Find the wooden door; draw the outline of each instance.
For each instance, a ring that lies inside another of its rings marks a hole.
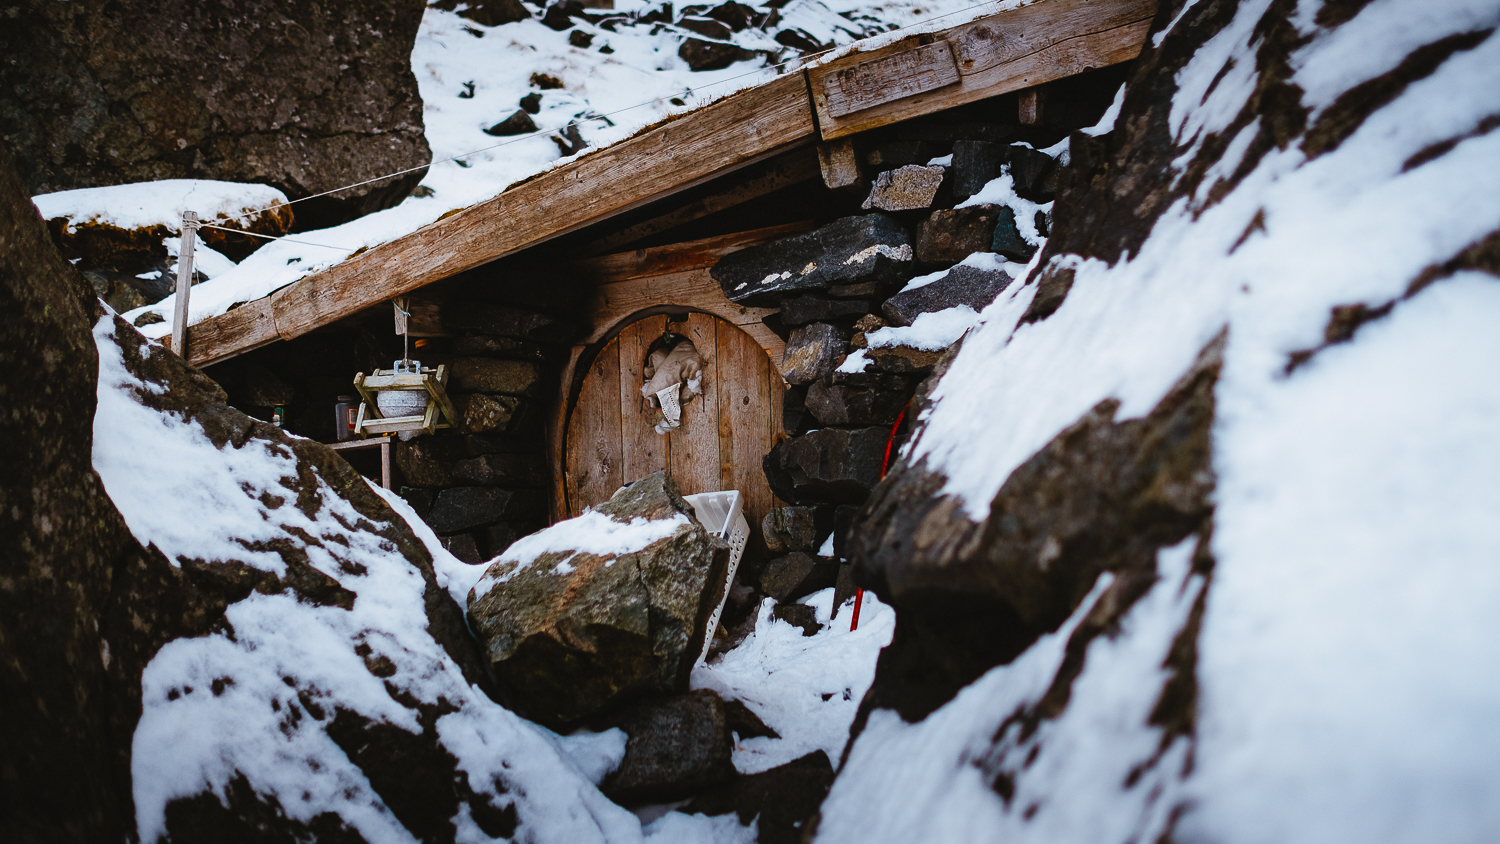
[[[569,515],[576,516],[587,507],[607,500],[622,484],[665,468],[684,494],[736,489],[744,496],[746,517],[757,535],[761,519],[775,503],[762,469],[762,458],[780,438],[784,385],[765,349],[739,327],[709,314],[691,313],[685,323],[673,323],[673,329],[691,340],[704,362],[704,392],[684,405],[681,428],[660,436],[652,428],[652,412],[639,392],[647,348],[667,327],[667,317],[658,314],[626,325],[600,352],[588,368],[568,422],[565,440],[565,478]]]

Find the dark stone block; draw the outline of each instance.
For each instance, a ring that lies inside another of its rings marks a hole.
[[[500,521],[521,520],[540,517],[545,511],[545,502],[540,493],[528,490],[519,491],[488,487],[453,487],[439,491],[426,521],[439,534],[452,534]]]
[[[777,31],[773,37],[776,42],[804,53],[819,52],[832,46],[831,42],[824,42],[820,41],[810,33],[803,29],[789,27]]]
[[[833,606],[831,614],[831,619],[837,619],[840,611],[846,602],[855,596],[858,588],[854,582],[853,575],[853,563],[842,563],[839,567],[838,575],[836,579]]]
[[[1000,207],[991,205],[980,205],[962,208],[936,211],[917,227],[916,257],[924,266],[956,264],[974,252],[989,251]]]
[[[681,28],[702,35],[708,38],[722,41],[730,38],[733,33],[731,27],[722,21],[696,16],[684,16],[675,24]]]
[[[907,165],[922,164],[940,155],[938,145],[928,142],[914,141],[888,142],[875,145],[865,156],[866,163],[875,169],[888,169]]]
[[[410,505],[419,517],[425,519],[431,507],[436,494],[433,490],[410,486],[401,486],[398,494]]]
[[[826,796],[834,776],[833,767],[825,752],[820,750],[779,767],[758,774],[738,777],[693,799],[682,811],[690,813],[717,815],[735,812],[742,824],[757,823],[757,840],[762,844],[802,844],[805,828]]]
[[[872,281],[850,284],[831,286],[828,290],[828,295],[834,298],[853,299],[871,299],[881,295],[885,287]]]
[[[538,487],[545,486],[548,478],[544,458],[539,454],[504,453],[486,455],[459,461],[452,465],[451,473],[454,481],[460,484],[480,486],[509,486]]]
[[[916,385],[915,380],[905,376],[886,373],[861,372],[857,373],[835,373],[832,377],[821,379],[809,386],[805,406],[822,425],[844,426],[863,426],[894,423],[913,395]]]
[[[568,43],[572,46],[579,49],[585,49],[592,45],[594,36],[590,33],[575,29],[569,35]]]
[[[932,207],[944,182],[946,168],[939,166],[926,166],[913,164],[882,172],[877,175],[862,208],[895,212],[920,210]]]
[[[826,299],[809,294],[805,294],[792,299],[783,300],[780,310],[781,321],[787,326],[799,326],[817,322],[827,322],[850,321],[871,312],[873,308],[870,300]]]
[[[797,436],[808,431],[817,424],[815,420],[805,406],[806,386],[792,385],[785,394],[783,401],[783,431],[790,436]]]
[[[505,394],[515,396],[532,396],[539,390],[541,378],[537,365],[527,361],[501,360],[479,357],[454,358],[450,371],[449,388],[455,391]]]
[[[542,95],[538,92],[532,92],[520,98],[518,105],[524,112],[534,115],[540,112]]]
[[[511,136],[531,133],[537,131],[538,127],[527,112],[520,108],[504,120],[483,130],[487,134],[493,136]]]
[[[708,10],[705,14],[709,17],[727,24],[735,31],[740,31],[759,24],[763,15],[750,6],[731,0]]]
[[[966,305],[978,312],[990,304],[1014,280],[1000,269],[985,269],[961,264],[953,267],[946,275],[924,286],[897,294],[881,305],[885,317],[892,325],[909,326],[919,314],[943,310],[960,305]]]
[[[465,563],[475,565],[484,562],[484,558],[480,552],[473,535],[469,533],[461,533],[456,535],[441,537],[442,546],[456,558]]]
[[[540,343],[515,338],[490,335],[467,335],[452,339],[452,353],[458,356],[485,356],[542,363],[547,360],[547,347]]]
[[[861,510],[861,506],[851,505],[839,505],[834,512],[834,522],[835,526],[833,531],[835,559],[844,560],[849,558],[850,544],[850,536]]]
[[[910,238],[904,227],[891,217],[879,213],[843,218],[810,232],[732,253],[719,261],[710,272],[730,300],[741,304],[769,307],[799,293],[824,290],[831,286],[871,281],[893,285],[911,277],[912,257]]]
[[[1050,202],[1055,198],[1057,187],[1054,159],[1039,151],[1022,145],[1012,145],[1009,152],[1010,164],[1010,172],[1014,180],[1016,193],[1026,199],[1041,203]]]
[[[646,701],[636,704],[610,723],[621,728],[629,735],[624,758],[619,767],[606,778],[600,789],[611,799],[621,803],[667,802],[681,799],[735,777],[735,770],[731,762],[732,739],[723,702],[713,691],[699,690],[689,694]]]
[[[794,330],[784,350],[780,370],[783,377],[792,386],[807,384],[832,372],[847,351],[846,335],[839,329],[825,323],[813,323]]]
[[[473,300],[453,300],[443,304],[441,312],[443,326],[449,331],[478,334],[487,334],[546,343],[560,344],[571,343],[580,333],[577,325],[540,313]]]
[[[866,372],[879,372],[906,375],[924,376],[931,372],[944,355],[947,350],[931,351],[904,346],[895,346],[870,349],[866,351]]]
[[[823,628],[816,619],[816,612],[813,607],[797,603],[783,603],[774,608],[772,612],[772,618],[784,622],[801,629],[804,636],[814,636]]]
[[[976,193],[989,182],[999,176],[1001,166],[1007,159],[1008,147],[1002,144],[986,141],[962,140],[954,142],[952,163],[953,183],[953,199],[957,202],[962,202]]]
[[[575,25],[573,17],[582,15],[583,7],[581,0],[560,0],[548,6],[542,17],[542,24],[556,31],[565,31]]]
[[[723,69],[736,62],[752,59],[761,54],[729,43],[693,38],[686,38],[678,50],[679,55],[693,71],[716,70]],[[720,26],[724,26],[715,21],[710,22]]]
[[[468,0],[465,9],[457,11],[460,16],[485,26],[497,26],[526,19],[532,16],[520,0]],[[438,0],[430,6],[447,11],[454,11],[460,4],[460,0]]]
[[[445,487],[451,485],[453,481],[449,465],[443,461],[444,444],[438,444],[438,438],[428,437],[419,437],[408,442],[397,441],[393,445],[393,461],[401,476],[413,487]]]
[[[484,394],[452,394],[451,399],[460,418],[464,430],[473,433],[496,432],[502,433],[516,429],[516,423],[523,410],[524,400],[513,396],[492,396]]]
[[[493,559],[501,554],[525,532],[517,529],[516,525],[511,523],[500,523],[485,527],[479,532],[482,539],[482,549],[489,559]]]
[[[1027,242],[1021,235],[1016,225],[1013,209],[1007,206],[1000,206],[997,221],[994,230],[991,251],[997,252],[1013,262],[1027,263],[1036,252],[1037,247]]]
[[[773,559],[767,562],[760,575],[760,587],[764,593],[780,602],[793,601],[834,585],[837,574],[837,565],[805,552],[793,552],[785,556]]]
[[[794,493],[794,498],[777,495],[798,504],[812,499],[836,503],[862,503],[879,480],[884,451],[891,432],[886,426],[857,429],[824,428],[783,442],[770,454],[780,457],[780,467]]]
[[[773,554],[782,554],[795,551],[812,552],[818,550],[819,540],[827,531],[819,531],[819,508],[794,506],[770,508],[762,524],[762,533],[768,551]]]
[[[777,732],[765,724],[757,715],[741,702],[737,700],[726,700],[724,704],[727,724],[731,732],[737,735],[741,740],[756,737],[781,738]]]

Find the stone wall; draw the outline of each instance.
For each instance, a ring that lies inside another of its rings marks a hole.
[[[304,3],[287,0],[220,0],[214,3],[27,0],[4,10],[0,42],[0,139],[11,149],[29,194],[171,178],[201,178],[271,184],[295,199],[430,162],[420,99],[409,59],[424,6],[422,0]],[[418,184],[424,170],[298,205],[297,218],[302,229],[322,228],[398,203]]]

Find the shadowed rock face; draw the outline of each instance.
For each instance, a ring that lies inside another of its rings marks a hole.
[[[228,0],[212,3],[89,0],[73,3],[28,0],[9,12],[0,31],[0,54],[25,59],[0,62],[0,138],[14,151],[29,194],[169,178],[203,178],[271,184],[295,199],[408,168],[424,167],[430,160],[410,54],[424,5],[420,0],[306,3],[289,0]],[[321,228],[396,204],[416,186],[425,170],[297,205],[299,228]]]
[[[550,540],[551,549],[587,548],[578,531],[591,529],[582,521],[603,514],[615,523],[662,522],[684,516],[683,523],[637,549],[623,553],[558,550],[497,561],[469,595],[469,621],[493,670],[524,715],[549,726],[563,727],[643,693],[678,693],[686,691],[689,673],[701,650],[707,619],[722,597],[729,552],[727,543],[705,531],[664,471],[632,483],[591,514],[557,524],[533,536]]]
[[[313,566],[308,552],[342,558],[341,537],[306,537],[304,542],[276,540],[257,548],[278,555],[286,569],[280,576],[233,560],[167,560],[158,550],[139,546],[100,483],[92,459],[98,356],[89,329],[102,314],[78,273],[58,256],[9,161],[0,153],[0,357],[10,373],[0,384],[5,409],[0,438],[0,531],[8,563],[0,580],[0,694],[9,727],[0,738],[0,809],[7,842],[126,840],[135,833],[130,760],[133,733],[142,713],[142,672],[162,647],[173,640],[226,633],[226,608],[255,594],[288,594],[304,605],[348,610],[358,596]],[[458,608],[436,584],[428,551],[385,503],[335,452],[229,409],[218,385],[174,355],[150,345],[117,318],[115,328],[127,371],[166,389],[140,396],[142,405],[195,423],[220,450],[260,441],[296,457],[296,474],[280,480],[290,508],[318,510],[321,484],[327,484],[363,518],[344,530],[371,532],[421,572],[428,630],[473,684],[489,685]],[[443,708],[410,701],[424,727],[422,734],[374,724],[326,699],[330,710],[308,705],[307,714],[340,743],[402,823],[421,836],[442,838],[454,805],[464,800],[496,830],[507,829],[507,817],[455,775],[455,759],[437,743],[432,726]],[[167,831],[173,840],[362,840],[331,812],[300,823],[238,776],[222,796],[208,791],[167,804]],[[390,668],[372,655],[367,664],[377,677]],[[423,802],[402,798],[416,783]]]

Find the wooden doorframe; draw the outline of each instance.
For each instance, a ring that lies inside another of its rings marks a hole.
[[[549,516],[552,523],[568,518],[570,511],[565,477],[567,434],[586,375],[599,354],[629,325],[652,316],[697,313],[718,319],[748,334],[772,358],[772,371],[778,370],[776,359],[783,348],[780,339],[762,326],[762,331],[747,331],[746,327],[713,310],[686,304],[663,304],[643,308],[622,316],[603,326],[596,326],[590,335],[591,342],[574,346],[559,378],[560,389],[547,420],[546,435],[548,458],[552,476]],[[768,335],[776,341],[773,349],[761,334]]]

